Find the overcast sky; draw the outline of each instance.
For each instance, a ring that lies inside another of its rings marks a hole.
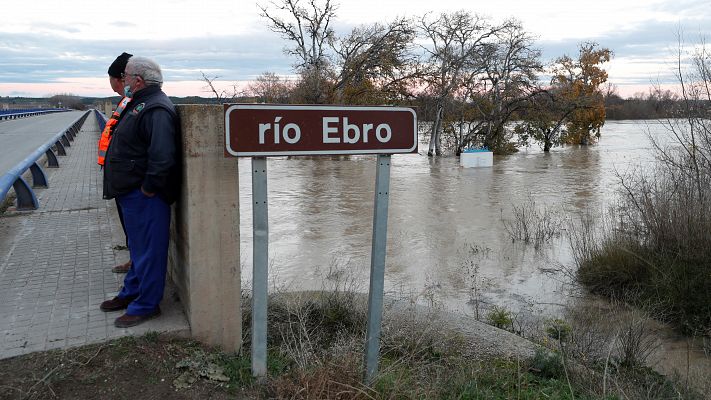
[[[70,93],[89,96],[112,96],[107,77],[107,66],[123,51],[156,59],[163,68],[166,93],[178,96],[196,95],[209,96],[200,80],[201,70],[225,83],[246,82],[266,71],[289,75],[294,61],[283,53],[286,42],[268,29],[255,1],[220,0],[72,1],[31,0],[26,2],[13,0],[3,3],[0,18],[0,96],[43,96],[56,93]],[[464,10],[490,17],[495,23],[513,17],[519,19],[527,30],[536,36],[546,62],[565,54],[576,56],[578,42],[592,40],[613,50],[616,57],[607,67],[611,80],[625,97],[646,89],[653,83],[673,84],[673,64],[677,41],[677,33],[681,30],[687,43],[698,42],[701,36],[711,37],[711,0],[603,0],[585,1],[557,0],[511,0],[493,1],[461,0],[411,1],[391,0],[340,0],[334,25],[337,32],[345,33],[355,25],[390,21],[398,16],[417,17],[429,12],[437,13]]]

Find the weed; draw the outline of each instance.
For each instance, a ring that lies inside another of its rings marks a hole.
[[[500,329],[513,330],[513,316],[511,312],[504,307],[495,306],[487,313],[487,319],[488,323]]]
[[[538,349],[531,364],[531,370],[537,375],[549,379],[559,379],[565,376],[564,367],[560,353],[542,349]]]
[[[553,238],[559,236],[562,226],[562,222],[555,211],[545,206],[539,207],[531,195],[529,195],[527,202],[520,205],[513,205],[512,210],[512,220],[504,218],[502,213],[502,221],[504,227],[513,241],[521,241],[532,244],[537,250],[545,243],[549,242]]]
[[[484,301],[484,293],[490,289],[493,285],[491,279],[480,276],[480,265],[473,260],[469,260],[464,266],[465,272],[465,281],[469,290],[469,302],[474,308],[476,320],[481,320],[480,315],[481,307]]]
[[[114,354],[119,357],[124,355],[132,351],[132,349],[136,346],[137,342],[135,337],[131,336],[126,336],[118,339],[112,343],[111,347]]]
[[[249,356],[243,353],[239,353],[237,354],[221,354],[218,360],[219,364],[224,368],[224,373],[230,379],[230,383],[244,387],[251,386],[254,382],[251,370],[251,360]],[[271,356],[267,359],[271,362]]]
[[[632,368],[637,368],[645,366],[646,362],[650,355],[654,353],[660,344],[658,340],[649,326],[649,316],[638,313],[632,313],[632,315],[624,320],[617,335],[618,339],[616,343],[620,363],[623,367]]]
[[[160,335],[160,332],[154,331],[147,331],[143,336],[143,338],[146,342],[151,343],[157,343],[159,339]]]
[[[564,342],[568,340],[572,329],[570,325],[565,321],[561,319],[553,319],[546,322],[545,327],[545,331],[548,336],[553,339]]]

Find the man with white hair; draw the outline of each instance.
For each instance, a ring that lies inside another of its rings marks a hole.
[[[159,304],[163,296],[166,275],[170,217],[170,206],[177,197],[180,182],[177,146],[178,119],[174,106],[162,89],[163,78],[159,65],[154,61],[144,57],[134,56],[129,59],[124,72],[124,94],[132,99],[128,104],[120,121],[115,129],[105,157],[104,176],[104,199],[116,198],[121,206],[129,242],[129,249],[133,266],[126,275],[123,288],[116,297],[101,304],[100,309],[107,312],[126,309],[126,313],[115,320],[115,326],[125,328],[137,325],[160,314]]]

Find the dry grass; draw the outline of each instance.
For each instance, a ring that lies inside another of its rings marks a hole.
[[[512,241],[522,241],[526,243],[531,244],[537,249],[554,238],[560,236],[561,229],[563,224],[559,214],[553,209],[547,206],[539,206],[530,194],[528,199],[525,203],[518,205],[513,205],[510,217],[504,216],[502,210],[502,222]]]

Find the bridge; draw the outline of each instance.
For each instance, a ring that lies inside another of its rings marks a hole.
[[[124,275],[111,273],[111,267],[128,259],[128,252],[117,247],[125,243],[114,202],[102,200],[102,175],[96,160],[96,146],[100,132],[98,116],[91,112],[78,130],[65,155],[58,157],[59,168],[46,169],[47,188],[34,188],[39,205],[35,211],[18,211],[13,204],[0,216],[0,359],[37,351],[101,342],[117,337],[152,331],[190,332],[182,306],[177,303],[169,286],[162,304],[163,317],[131,329],[116,329],[112,322],[121,313],[106,313],[99,310],[100,302],[117,294]],[[0,120],[0,177],[64,130],[86,112],[73,111],[23,117],[19,119]],[[40,164],[48,163],[44,156]]]

